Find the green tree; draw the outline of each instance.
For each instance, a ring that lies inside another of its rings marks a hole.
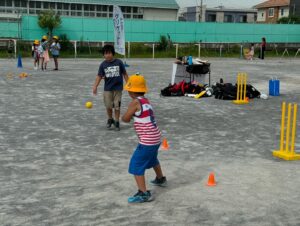
[[[159,51],[160,50],[167,50],[168,46],[168,41],[166,36],[165,35],[161,35],[160,38],[158,46]]]
[[[52,9],[50,10],[46,10],[41,12],[38,16],[38,24],[41,28],[46,29],[48,29],[48,34],[52,37],[54,29],[59,27],[61,24],[61,19],[59,14],[56,14],[54,10]]]

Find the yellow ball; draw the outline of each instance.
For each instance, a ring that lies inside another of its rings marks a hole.
[[[91,108],[93,107],[93,103],[91,102],[86,102],[86,108],[90,109]]]

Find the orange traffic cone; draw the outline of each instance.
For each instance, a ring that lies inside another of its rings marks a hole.
[[[166,138],[164,138],[162,144],[161,149],[166,151],[169,150],[169,146],[168,142]]]
[[[207,184],[207,186],[216,186],[216,183],[214,173],[210,173]]]

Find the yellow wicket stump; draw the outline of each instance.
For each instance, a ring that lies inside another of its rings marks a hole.
[[[246,104],[250,103],[249,102],[246,96],[247,88],[247,77],[248,77],[246,73],[239,73],[237,77],[237,99],[232,102],[239,105]]]
[[[291,117],[292,111],[292,104],[290,103],[288,104],[287,121],[287,125],[286,122],[286,104],[287,103],[283,102],[282,107],[282,113],[281,128],[280,145],[280,149],[279,151],[275,151],[273,152],[273,156],[284,159],[285,160],[300,160],[300,154],[295,153],[295,144],[297,116],[297,104],[293,104],[293,117]],[[291,125],[292,123],[292,127],[291,129]]]

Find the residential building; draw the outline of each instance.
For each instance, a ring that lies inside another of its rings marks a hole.
[[[185,21],[208,22],[231,23],[254,23],[256,20],[257,14],[257,10],[255,9],[235,9],[225,8],[221,6],[220,7],[212,8],[208,8],[205,6],[203,6],[201,11],[201,7],[195,7],[188,7],[186,8],[181,10],[181,14],[180,15],[179,20]]]
[[[290,14],[290,0],[269,0],[262,3],[255,6],[255,7],[258,11],[257,18],[257,22],[260,23],[277,23],[278,20],[283,17],[288,17]],[[295,10],[296,12],[296,7]]]

